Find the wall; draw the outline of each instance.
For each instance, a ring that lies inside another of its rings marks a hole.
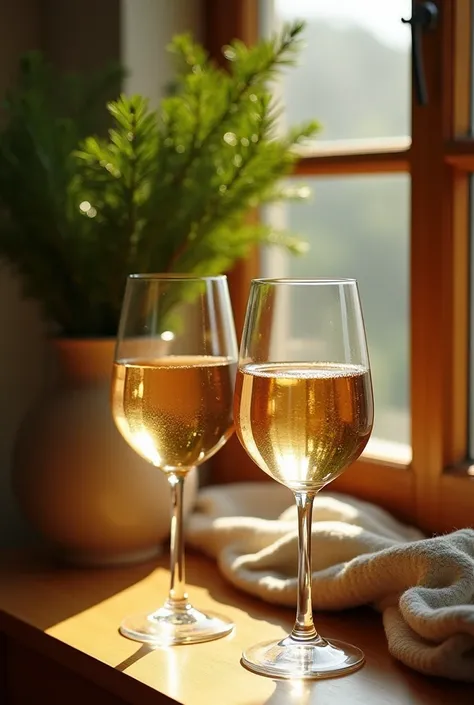
[[[0,266],[0,502],[0,545],[21,540],[26,534],[26,528],[17,511],[10,490],[10,461],[14,436],[18,425],[32,401],[39,393],[42,383],[43,367],[45,359],[44,326],[39,316],[38,308],[34,303],[23,301],[20,296],[19,283],[4,266]],[[0,97],[15,78],[19,54],[27,50],[41,48],[41,33],[39,3],[35,0],[0,0]]]
[[[156,103],[172,74],[172,67],[165,49],[173,33],[192,29],[199,37],[200,0],[56,0],[0,0],[0,99],[15,77],[19,56],[29,49],[42,49],[57,65],[67,69],[87,69],[101,64],[110,59],[121,59],[129,69],[126,90],[145,93]],[[30,406],[43,392],[52,362],[46,340],[46,327],[35,302],[22,300],[19,281],[4,265],[0,266],[0,547],[18,544],[31,539],[32,533],[23,521],[10,488],[11,458],[17,428]]]
[[[122,13],[121,40],[123,61],[129,70],[125,88],[128,93],[138,93],[148,96],[152,105],[156,106],[173,74],[172,58],[166,49],[173,33],[192,32],[196,38],[201,39],[202,31],[200,24],[200,0],[122,0]]]
[[[87,70],[102,66],[112,60],[119,61],[121,57],[120,36],[121,9],[120,0],[39,0],[42,11],[42,35],[44,52],[54,64],[66,70]]]

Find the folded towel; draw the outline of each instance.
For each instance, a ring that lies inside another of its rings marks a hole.
[[[416,529],[403,525],[379,507],[342,494],[322,492],[315,499],[312,534],[313,568],[313,605],[315,610],[336,610],[371,604],[383,613],[383,622],[391,654],[407,665],[421,672],[474,683],[474,530],[466,529],[433,538],[426,538]],[[187,543],[214,557],[225,577],[239,588],[272,603],[290,606],[296,605],[297,541],[296,509],[291,492],[276,483],[238,483],[240,484],[205,488],[200,492],[194,513],[188,518]]]

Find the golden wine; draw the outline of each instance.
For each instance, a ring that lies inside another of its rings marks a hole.
[[[333,479],[361,454],[369,438],[373,422],[373,408],[370,373],[367,368],[357,365],[291,362],[270,364],[248,364],[237,372],[234,414],[237,434],[243,446],[259,467],[272,477],[293,490],[319,489]]]
[[[225,357],[197,356],[170,356],[165,358],[153,360],[129,360],[114,364],[112,387],[112,410],[117,426],[131,447],[147,460],[165,472],[184,471],[206,460],[221,447],[233,431],[232,403],[236,363]]]

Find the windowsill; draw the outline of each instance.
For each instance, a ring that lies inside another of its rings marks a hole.
[[[316,139],[300,145],[294,150],[303,158],[307,158],[324,156],[357,155],[381,153],[403,153],[411,147],[411,137],[407,136],[393,136],[395,137],[356,139],[350,139],[330,140]]]
[[[379,460],[385,462],[407,466],[411,463],[412,457],[412,450],[411,446],[407,444],[389,441],[378,438],[371,438],[363,454],[364,458],[372,460]]]
[[[55,702],[68,702],[72,679],[76,678],[75,703],[84,702],[76,696],[90,686],[88,701],[100,691],[103,703],[154,705],[167,702],[189,705],[280,705],[324,703],[339,705],[362,703],[369,705],[440,705],[450,699],[461,705],[472,702],[472,687],[422,676],[400,665],[388,653],[380,616],[369,608],[342,613],[316,615],[317,624],[323,634],[357,643],[366,653],[366,666],[356,673],[342,678],[317,682],[295,682],[275,681],[249,673],[238,663],[242,649],[254,642],[281,636],[291,627],[293,611],[271,606],[238,592],[222,579],[213,563],[201,556],[190,555],[187,561],[190,598],[201,608],[225,613],[236,622],[236,630],[232,636],[204,644],[153,650],[123,638],[116,631],[123,614],[155,608],[166,593],[168,584],[167,557],[160,558],[157,568],[151,564],[104,570],[54,569],[45,562],[17,557],[4,561],[0,574],[0,636],[6,640],[8,656],[5,682],[13,694],[11,702],[36,702],[47,689],[48,668],[38,669],[38,662],[53,663],[66,673],[51,679]],[[24,678],[35,665],[39,678]]]
[[[471,461],[447,468],[443,474],[454,478],[461,479],[465,479],[474,481],[474,463]]]

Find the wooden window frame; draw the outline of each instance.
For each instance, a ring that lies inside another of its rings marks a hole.
[[[408,465],[363,457],[331,485],[331,489],[351,493],[377,503],[429,531],[443,531],[473,524],[474,480],[468,463],[469,317],[469,261],[470,239],[469,204],[470,171],[474,171],[474,139],[467,137],[471,132],[471,53],[471,0],[437,0],[441,19],[436,30],[425,35],[423,42],[424,61],[429,100],[428,105],[421,106],[412,98],[412,143],[398,139],[368,143],[336,143],[302,157],[294,174],[311,176],[410,173],[412,193],[410,262],[411,300],[411,400],[412,462]],[[214,57],[220,56],[220,47],[234,37],[253,44],[258,36],[258,3],[253,0],[204,0],[204,9],[207,46]],[[264,478],[234,438],[215,458],[212,468],[213,481],[260,480]],[[241,331],[250,279],[259,273],[258,251],[239,263],[229,275],[237,329]]]

